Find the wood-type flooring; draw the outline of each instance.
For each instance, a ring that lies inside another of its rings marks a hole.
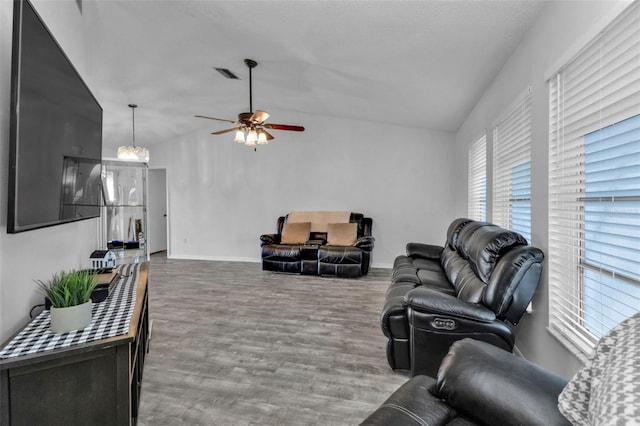
[[[372,269],[368,276],[356,280],[286,274],[262,271],[260,263],[181,260],[171,260],[161,254],[152,256],[149,281],[150,315],[153,322],[152,338],[145,366],[138,422],[141,426],[170,425],[357,425],[409,377],[405,374],[393,372],[389,367],[385,355],[386,339],[381,332],[379,320],[386,289],[390,281],[390,269]]]

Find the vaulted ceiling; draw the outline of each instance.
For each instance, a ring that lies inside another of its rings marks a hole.
[[[222,129],[226,124],[193,118],[194,113],[232,119],[249,108],[248,71],[242,60],[250,57],[260,64],[253,70],[253,107],[271,112],[274,123],[283,121],[310,126],[308,122],[296,122],[296,113],[314,114],[455,132],[545,6],[544,2],[527,0],[495,1],[491,0],[425,1],[322,0],[254,1],[181,0],[163,1],[84,1],[83,8],[90,25],[90,56],[92,88],[104,109],[104,143],[106,147],[119,145],[131,139],[131,112],[126,104],[136,103],[136,140],[147,146],[200,130],[204,132]],[[241,78],[237,80],[227,79],[215,71],[216,67],[227,68]]]

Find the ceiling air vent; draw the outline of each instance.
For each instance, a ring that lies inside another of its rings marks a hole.
[[[214,69],[227,78],[232,79],[240,79],[228,69],[224,68],[216,68]]]

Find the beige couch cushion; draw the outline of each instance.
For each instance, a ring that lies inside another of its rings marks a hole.
[[[301,222],[297,223],[285,223],[282,230],[281,241],[282,244],[302,244],[308,241],[310,233],[311,226],[311,222]]]
[[[346,246],[351,246],[355,243],[357,236],[357,223],[329,223],[327,229],[327,245]]]
[[[351,212],[349,211],[295,211],[289,213],[287,217],[287,223],[311,222],[311,232],[328,232],[327,226],[331,223],[348,223],[350,218]]]

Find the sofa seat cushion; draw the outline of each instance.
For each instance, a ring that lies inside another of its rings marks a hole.
[[[432,270],[420,269],[417,274],[419,278],[422,285],[437,287],[454,290],[454,289],[448,281],[446,276],[443,271],[430,271]]]
[[[362,251],[354,247],[342,246],[321,246],[318,250],[318,262],[337,264],[361,264],[362,260]]]
[[[451,287],[448,283],[447,278],[442,269],[439,260],[433,260],[421,258],[414,258],[403,256],[396,259],[392,273],[392,282],[412,282],[418,284],[424,284],[438,286],[443,286],[447,288]]]
[[[286,245],[284,244],[275,244],[271,245],[266,245],[262,247],[262,258],[274,261],[300,261],[300,251],[301,245],[297,244]]]
[[[405,255],[399,255],[401,256],[397,256],[394,260],[393,267],[394,269],[401,266],[413,266],[412,259],[409,257]]]
[[[385,300],[389,300],[391,299],[398,298],[401,302],[404,300],[404,296],[411,290],[412,290],[418,286],[418,284],[411,282],[403,282],[399,281],[401,282],[392,283],[389,287],[386,292]]]
[[[440,259],[433,260],[433,259],[416,258],[412,260],[412,265],[417,269],[421,270],[438,271],[442,271],[442,267],[440,263]]]
[[[392,277],[391,281],[392,283],[399,282],[411,282],[417,285],[421,284],[420,280],[417,274],[417,270],[414,268],[402,268],[396,270],[392,273]]]

